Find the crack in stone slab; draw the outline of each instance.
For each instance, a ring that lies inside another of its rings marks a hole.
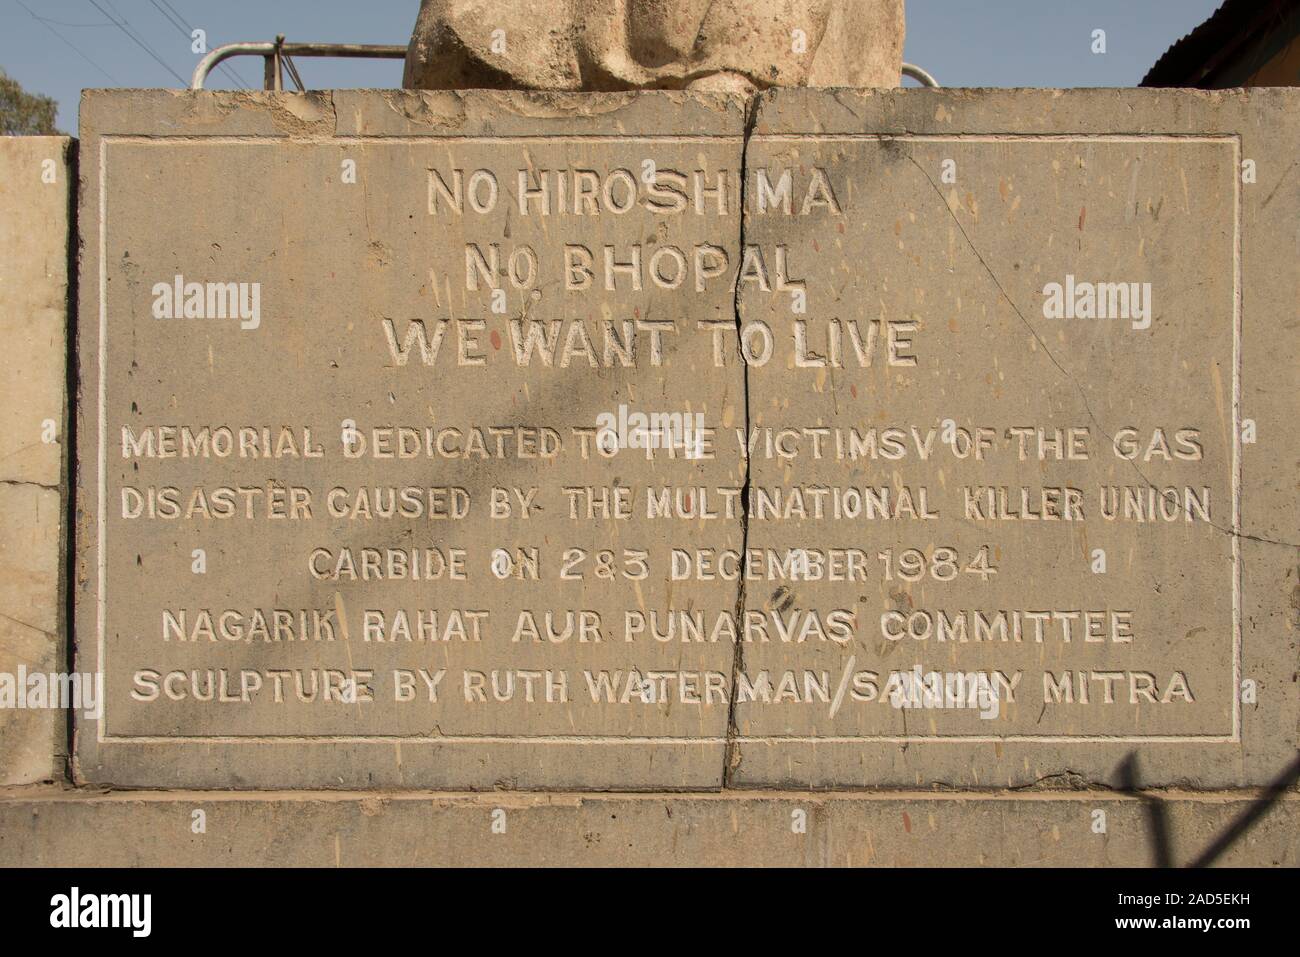
[[[37,488],[50,491],[59,492],[63,491],[64,486],[61,484],[49,484],[25,480],[7,479],[0,479],[0,486],[5,486],[19,488],[26,487]]]
[[[759,94],[748,98],[740,156],[740,175],[738,260],[733,292],[733,309],[737,338],[737,350],[742,369],[744,396],[743,418],[745,439],[742,449],[744,472],[740,495],[741,555],[747,555],[749,527],[749,495],[751,487],[751,464],[748,445],[750,426],[750,392],[749,367],[744,354],[740,300],[741,296],[741,266],[744,257],[745,237],[747,163],[749,143],[754,131],[758,112]],[[732,787],[732,776],[740,761],[737,714],[738,696],[738,677],[744,667],[742,630],[738,630],[735,638],[728,706],[726,739],[721,784],[724,789]],[[738,623],[743,621],[747,592],[745,577],[742,573],[738,579],[735,616]]]

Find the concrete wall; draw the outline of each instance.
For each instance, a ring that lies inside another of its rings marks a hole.
[[[69,351],[69,214],[75,168],[71,163],[75,143],[68,137],[0,137],[0,673],[18,679],[21,669],[43,673],[67,671],[65,604],[63,586],[66,539],[67,453],[67,367]],[[63,777],[66,748],[66,721],[58,709],[7,706],[0,708],[0,784],[24,784]]]

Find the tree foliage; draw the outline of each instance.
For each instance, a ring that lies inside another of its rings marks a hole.
[[[58,133],[55,123],[57,104],[53,98],[26,92],[17,81],[0,69],[0,135],[50,135]]]

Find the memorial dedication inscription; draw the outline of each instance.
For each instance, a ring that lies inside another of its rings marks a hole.
[[[1248,655],[1243,625],[1243,450],[1262,416],[1243,411],[1243,140],[1230,121],[1165,123],[1149,96],[1128,126],[1011,93],[998,114],[949,96],[796,92],[744,99],[684,94],[89,94],[82,107],[85,249],[82,271],[78,666],[105,673],[104,712],[78,722],[78,773],[85,780],[150,785],[660,788],[799,785],[1027,784],[1055,774],[1101,780],[1134,749],[1157,780],[1185,780],[1180,754],[1225,755],[1194,773],[1217,783],[1257,778],[1282,741],[1261,728],[1256,764],[1242,761],[1244,687],[1285,673],[1285,646]]]

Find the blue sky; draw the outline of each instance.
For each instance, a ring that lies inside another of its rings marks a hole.
[[[209,47],[238,40],[271,40],[279,32],[294,40],[405,44],[416,17],[417,0],[117,0],[0,0],[0,65],[29,90],[57,98],[60,129],[75,133],[79,90],[89,87],[181,87],[197,61],[186,27],[206,30]],[[1169,45],[1208,17],[1222,0],[908,0],[905,58],[930,70],[944,86],[1133,86]],[[401,79],[401,61],[312,60],[298,63],[305,83],[311,88],[397,86]],[[252,85],[260,86],[260,60],[242,57],[233,61],[233,70]],[[1092,33],[1106,30],[1106,54],[1091,53]],[[238,84],[219,71],[210,86],[221,88]]]

